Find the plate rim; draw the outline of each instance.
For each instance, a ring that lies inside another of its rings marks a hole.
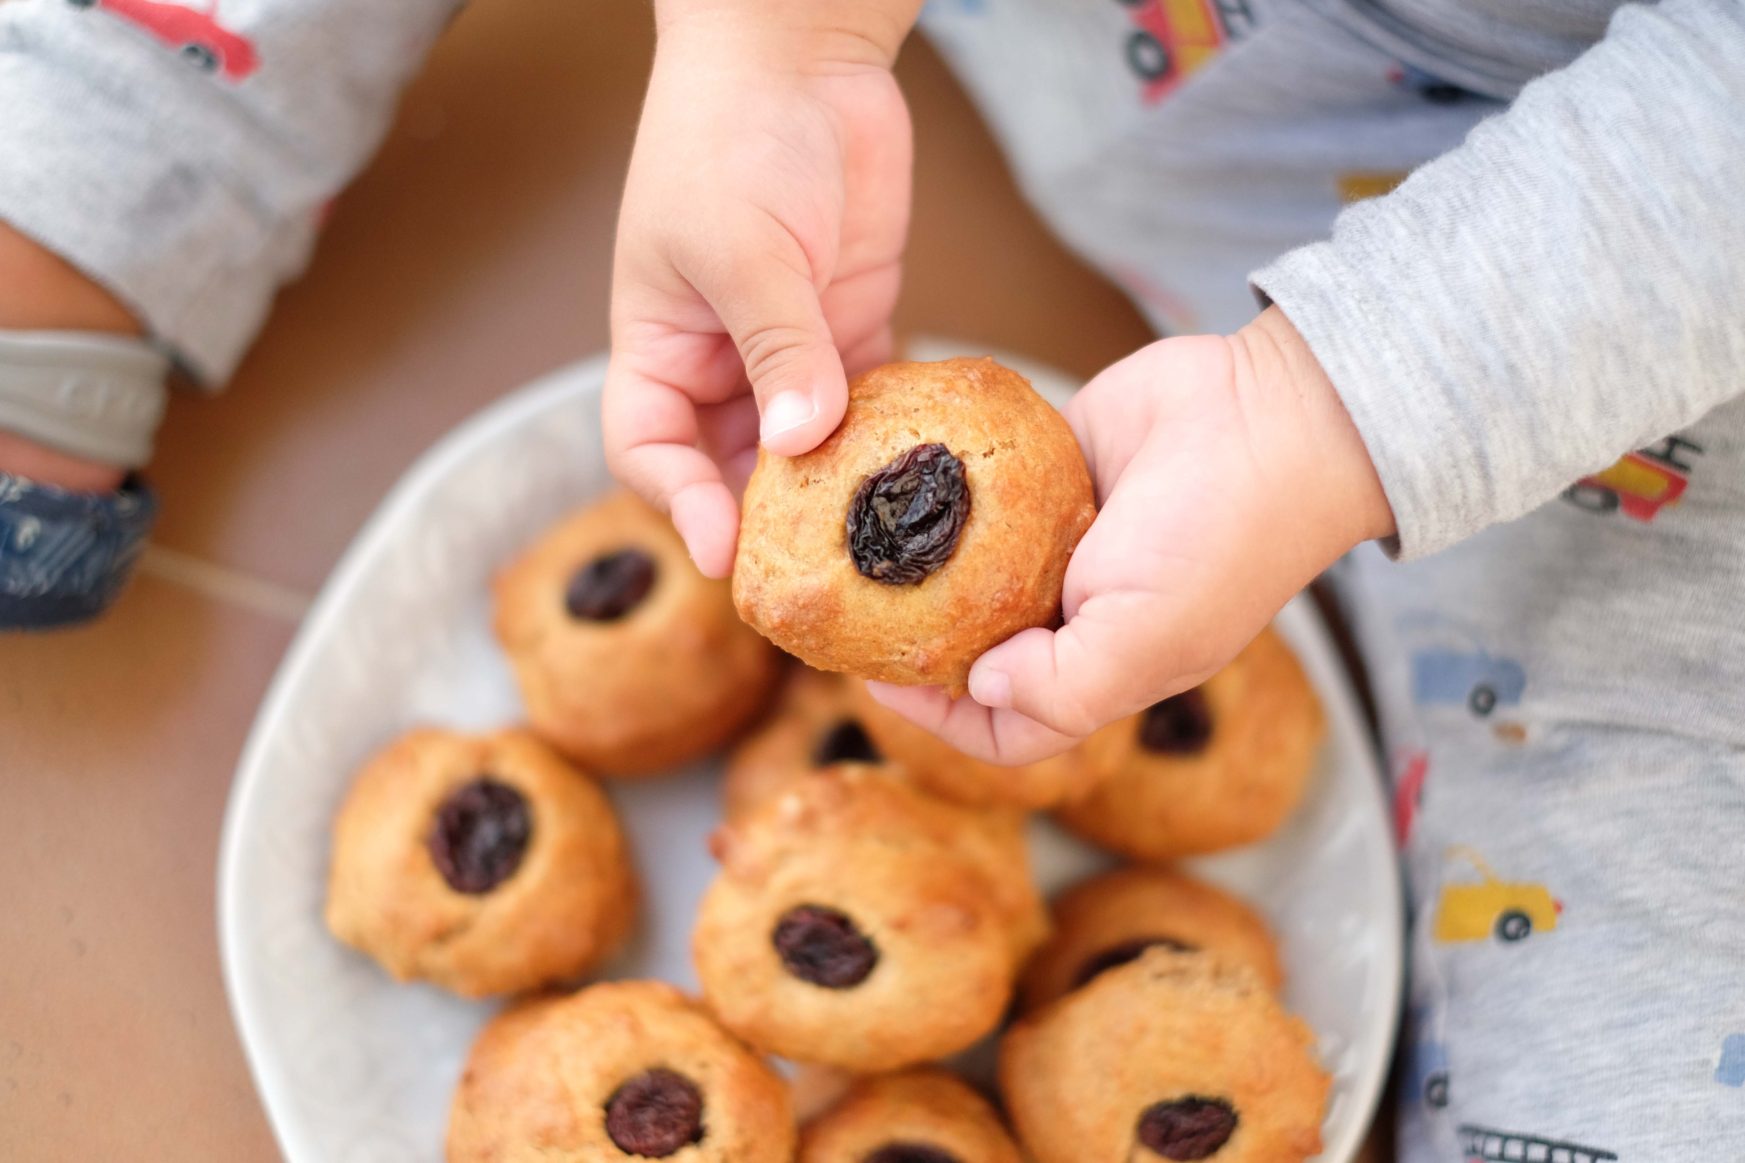
[[[279,1146],[289,1160],[320,1159],[317,1145],[304,1140],[297,1121],[288,1117],[291,1086],[281,1067],[260,1051],[267,1039],[257,1016],[265,1006],[253,993],[252,960],[258,952],[241,939],[246,927],[237,913],[247,905],[239,889],[244,851],[243,821],[261,791],[265,756],[278,723],[284,719],[292,694],[315,659],[317,647],[384,541],[420,498],[493,432],[559,404],[591,376],[603,371],[608,358],[602,353],[549,371],[466,417],[425,450],[402,473],[359,528],[318,593],[281,660],[257,710],[235,770],[221,826],[218,855],[215,917],[226,997],[258,1095]]]
[[[427,493],[495,433],[586,393],[602,377],[609,357],[603,352],[548,371],[464,418],[414,459],[358,529],[321,588],[281,660],[257,710],[236,766],[222,821],[217,863],[215,922],[227,1001],[262,1108],[283,1154],[293,1162],[321,1157],[292,1116],[292,1087],[282,1066],[264,1052],[267,1039],[260,1017],[266,1004],[253,993],[259,952],[243,940],[247,902],[239,888],[246,856],[243,823],[262,791],[267,750],[323,640],[386,541]],[[1315,1159],[1324,1163],[1349,1161],[1373,1126],[1397,1041],[1404,984],[1404,895],[1399,863],[1384,827],[1378,843],[1364,843],[1367,872],[1380,879],[1392,939],[1384,943],[1385,1052],[1364,1063],[1350,1092],[1356,1114],[1339,1140],[1326,1143]],[[1384,771],[1349,673],[1339,664],[1326,677],[1335,684],[1342,714],[1355,716],[1368,797],[1377,819],[1387,821]],[[1301,631],[1314,639],[1318,651],[1339,661],[1327,620],[1300,594],[1284,607]],[[1035,362],[1019,358],[1017,364],[1033,368]]]

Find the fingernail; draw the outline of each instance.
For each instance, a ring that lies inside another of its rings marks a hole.
[[[974,701],[982,706],[997,709],[1010,708],[1012,700],[1012,685],[1010,676],[1004,672],[990,667],[973,669],[968,680],[969,692]]]
[[[813,420],[818,412],[816,401],[810,393],[797,390],[788,390],[776,394],[763,409],[760,425],[760,438],[766,442],[795,429]]]

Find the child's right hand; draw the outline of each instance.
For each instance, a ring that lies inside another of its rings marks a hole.
[[[731,570],[739,524],[735,493],[750,473],[758,443],[783,456],[810,451],[838,425],[846,406],[846,376],[887,360],[910,198],[911,122],[889,66],[919,7],[919,0],[671,0],[658,6],[660,39],[619,220],[612,304],[612,351],[605,396],[605,447],[615,475],[668,511],[701,571],[720,578]]]
[[[873,686],[874,697],[969,754],[1012,765],[1054,754],[1104,725],[1199,683],[1229,662],[1291,597],[1355,544],[1395,533],[1393,515],[1364,443],[1328,377],[1289,320],[1274,306],[1232,337],[1196,336],[1159,340],[1104,370],[1075,396],[1064,412],[1086,454],[1097,493],[1099,515],[1076,549],[1064,577],[1063,626],[1025,630],[981,655],[969,673],[969,695],[952,700],[940,687]]]

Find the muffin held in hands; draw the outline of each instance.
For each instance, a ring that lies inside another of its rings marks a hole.
[[[1325,729],[1323,714],[1313,690],[1291,650],[1275,632],[1267,628],[1224,669],[1199,686],[1098,731],[1079,748],[1095,784],[1085,797],[1057,808],[1057,819],[1090,842],[1137,860],[1158,862],[1255,842],[1272,834],[1284,823],[1303,797]]]
[[[672,1157],[685,1163],[789,1163],[796,1135],[787,1086],[760,1058],[725,1031],[699,1006],[664,982],[626,981],[596,985],[573,995],[529,1000],[511,1008],[487,1023],[472,1049],[452,1105],[446,1155],[448,1163],[503,1163],[538,1160],[542,1163],[607,1163]]]
[[[326,924],[336,937],[376,959],[395,979],[425,979],[469,998],[511,993],[580,977],[615,951],[631,925],[636,893],[626,843],[609,803],[596,784],[530,735],[516,731],[480,736],[423,728],[405,735],[372,759],[359,774],[336,820]]]
[[[875,749],[890,761],[898,765],[916,785],[933,794],[966,805],[1042,809],[1083,796],[1104,773],[1083,764],[1078,748],[1032,764],[1014,767],[991,764],[963,754],[942,739],[874,701],[862,680],[851,680],[853,709]]]
[[[729,757],[722,786],[723,810],[729,821],[738,819],[819,772],[843,762],[884,766],[884,759],[866,729],[861,712],[844,677],[796,665],[764,720],[735,746]]]
[[[746,491],[733,583],[734,601],[747,622],[811,666],[899,684],[941,684],[961,694],[974,658],[1023,629],[1052,624],[1058,617],[1064,573],[1071,553],[1095,515],[1091,481],[1075,438],[1062,417],[1019,375],[986,358],[883,365],[852,380],[844,422],[818,449],[793,458],[761,454]]]
[[[558,749],[589,768],[611,775],[640,775],[689,762],[722,746],[760,713],[782,670],[779,654],[737,617],[727,583],[702,577],[666,518],[628,493],[619,493],[566,517],[501,572],[495,584],[495,630],[513,666],[532,728]]]
[[[1087,878],[1061,894],[1052,904],[1053,933],[1024,970],[1021,992],[1023,1011],[1030,1012],[1084,985],[1109,970],[1132,961],[1151,947],[1207,953],[1250,968],[1264,985],[1276,991],[1284,982],[1275,943],[1264,920],[1243,901],[1216,887],[1169,868],[1134,866]]]
[[[867,1078],[857,1083],[828,1111],[807,1123],[802,1130],[797,1163],[1022,1163],[1017,1149],[989,1102],[958,1077],[942,1069],[924,1068]]]
[[[1020,822],[1014,814],[977,813],[938,801],[869,768],[842,766],[822,772],[743,820],[719,830],[714,844],[723,868],[701,902],[692,944],[704,996],[723,1024],[757,1047],[786,1057],[866,1073],[933,1060],[963,1049],[993,1029],[1007,1007],[1016,968],[1045,935],[1046,916],[1029,875]]]
[[[1248,970],[1205,953],[1181,953],[1153,947],[1135,961],[1104,973],[1081,989],[1017,1022],[1000,1046],[1000,1080],[1006,1108],[1024,1146],[1038,1163],[1134,1163],[1141,1160],[1213,1160],[1217,1163],[1299,1163],[1317,1154],[1331,1080],[1314,1059],[1312,1033]]]

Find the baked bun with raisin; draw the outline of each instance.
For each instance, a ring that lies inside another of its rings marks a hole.
[[[1204,951],[1250,968],[1266,987],[1278,991],[1284,976],[1274,939],[1261,916],[1235,895],[1180,871],[1156,866],[1131,866],[1088,878],[1063,891],[1052,903],[1053,933],[1026,966],[1020,991],[1025,1013],[1040,1008],[1116,967],[1138,958],[1145,950],[1158,946],[1179,951]]]
[[[327,926],[339,940],[368,954],[397,979],[422,979],[469,997],[512,993],[579,977],[614,952],[632,924],[636,894],[627,845],[614,813],[600,788],[534,737],[519,730],[479,736],[421,728],[402,736],[368,762],[357,777],[336,819],[326,914]]]
[[[735,820],[820,771],[843,762],[886,767],[883,756],[869,736],[861,708],[852,695],[848,678],[795,665],[763,722],[736,745],[729,756],[721,790],[726,819]]]
[[[817,449],[794,458],[761,453],[745,494],[732,591],[742,617],[779,646],[817,668],[900,684],[939,684],[962,694],[971,663],[986,650],[1026,628],[1049,625],[1057,619],[1067,561],[1095,515],[1091,481],[1079,447],[1065,420],[1019,374],[985,358],[887,364],[852,380],[845,418]]]
[[[788,1087],[764,1061],[720,1027],[703,1008],[664,982],[622,981],[597,985],[568,996],[531,999],[509,1009],[488,1022],[473,1046],[451,1108],[446,1157],[449,1163],[612,1163],[671,1158],[678,1163],[789,1163],[796,1135]]]
[[[1156,862],[1257,842],[1278,830],[1303,798],[1326,727],[1319,702],[1296,657],[1270,627],[1206,683],[1101,729],[1081,745],[1082,760],[1092,771],[1093,786],[1084,797],[1056,809],[1056,816],[1066,827],[1093,843],[1136,860]]]
[[[1015,1024],[1001,1043],[999,1069],[1002,1095],[1021,1141],[1037,1163],[1136,1163],[1154,1160],[1210,1160],[1214,1163],[1300,1163],[1318,1154],[1331,1079],[1315,1060],[1313,1034],[1248,970],[1205,953],[1184,953],[1154,948]]]
[[[545,533],[500,573],[495,583],[495,629],[514,670],[532,728],[554,746],[588,768],[609,775],[640,775],[683,764],[721,747],[760,713],[781,674],[781,656],[736,616],[726,582],[707,579],[696,570],[668,519],[627,492],[620,492],[576,511]]]
[[[933,1060],[965,1048],[992,1030],[1006,1009],[1017,967],[1046,933],[1045,911],[1029,874],[1020,823],[1016,815],[975,812],[935,799],[869,768],[840,765],[822,772],[716,835],[715,850],[723,869],[702,898],[692,941],[703,995],[725,1025],[756,1047],[789,1058],[867,1074]]]

